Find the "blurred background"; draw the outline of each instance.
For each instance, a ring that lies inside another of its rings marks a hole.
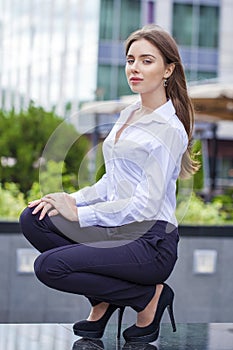
[[[189,92],[195,107],[195,126],[193,148],[199,155],[202,168],[190,181],[178,182],[177,209],[181,237],[179,261],[170,282],[179,290],[177,305],[178,321],[232,322],[233,308],[233,283],[230,269],[232,265],[233,209],[233,53],[232,36],[233,1],[227,0],[9,0],[0,0],[0,256],[1,269],[0,276],[0,322],[72,322],[76,313],[86,315],[87,306],[81,297],[64,295],[40,285],[33,275],[33,262],[37,254],[28,244],[20,233],[18,217],[28,201],[39,197],[43,194],[60,190],[71,192],[96,181],[104,172],[104,167],[101,150],[102,141],[118,117],[120,110],[136,99],[131,93],[126,81],[124,71],[125,60],[124,41],[131,32],[149,23],[159,24],[173,35],[178,44],[183,62],[188,83]],[[183,300],[189,301],[192,306],[187,311]],[[190,287],[196,297],[194,302],[190,295]],[[25,300],[25,289],[29,294]],[[188,285],[188,289],[178,287]]]

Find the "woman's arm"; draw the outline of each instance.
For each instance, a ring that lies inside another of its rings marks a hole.
[[[91,186],[87,186],[80,190],[76,192],[69,194],[75,199],[77,207],[98,203],[96,202],[101,202],[106,200],[107,196],[107,176],[105,173],[100,180],[93,185]]]

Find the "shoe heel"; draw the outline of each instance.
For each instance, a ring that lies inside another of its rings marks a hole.
[[[176,332],[176,327],[174,315],[173,310],[173,303],[171,303],[171,304],[167,306],[167,308],[170,318],[171,323],[173,330],[173,332]]]
[[[126,307],[122,307],[118,309],[118,324],[117,335],[117,339],[119,339],[121,335],[121,328],[123,315],[125,308]]]

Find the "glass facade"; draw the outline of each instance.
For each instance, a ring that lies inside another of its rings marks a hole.
[[[125,76],[124,69],[124,41],[131,32],[139,28],[141,23],[141,18],[142,2],[139,0],[102,0],[100,8],[99,47],[99,62],[97,82],[97,90],[102,92],[102,94],[98,96],[98,99],[115,99],[122,95],[129,94],[130,92]]]
[[[0,105],[5,108],[13,105],[17,108],[27,105],[29,100],[33,100],[38,104],[48,108],[55,106],[62,116],[66,105],[78,106],[80,102],[96,99],[114,99],[130,93],[124,73],[124,41],[130,33],[146,23],[160,22],[163,27],[164,12],[170,20],[170,31],[178,42],[188,81],[204,80],[214,78],[218,75],[219,54],[220,0],[177,0],[166,2],[162,0],[79,0],[16,0],[12,1],[2,0],[0,6]]]
[[[202,5],[174,3],[173,8],[173,34],[176,39],[178,44],[186,46],[195,46],[217,48],[218,46],[219,20],[219,6],[208,6]]]
[[[97,64],[99,13],[99,0],[49,0],[30,0],[16,1],[0,0],[0,7],[0,92],[2,97],[0,103],[2,108],[8,109],[13,106],[17,109],[26,107],[31,99],[37,104],[49,109],[55,106],[58,113],[64,115],[65,106],[70,103],[77,109],[80,101],[93,99],[96,84]]]
[[[199,23],[199,33],[198,42],[200,47],[205,47],[218,48],[219,38],[219,7],[215,6],[200,6]]]
[[[186,68],[186,73],[188,80],[200,80],[213,78],[217,76],[217,68],[218,64],[217,60],[219,41],[219,30],[220,12],[219,5],[208,4],[208,0],[205,5],[202,1],[197,3],[188,1],[186,2],[173,2],[173,28],[172,33],[177,42],[180,47],[181,54]]]
[[[100,7],[99,48],[97,85],[98,91],[102,90],[102,95],[97,97],[100,99],[114,99],[131,92],[127,84],[124,73],[124,49],[123,42],[131,32],[140,27],[146,23],[156,22],[161,21],[161,15],[166,10],[171,10],[171,32],[178,43],[185,69],[186,74],[188,81],[196,81],[213,79],[217,77],[218,73],[220,6],[219,0],[202,0],[198,1],[184,0],[170,1],[170,7],[165,7],[166,4],[160,0],[149,1],[147,0],[102,0]]]

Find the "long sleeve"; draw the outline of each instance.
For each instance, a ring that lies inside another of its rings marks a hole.
[[[78,206],[84,206],[104,201],[107,199],[107,176],[105,173],[100,180],[93,185],[91,186],[87,186],[84,188],[76,192],[70,194],[74,198],[75,198],[77,207]]]

